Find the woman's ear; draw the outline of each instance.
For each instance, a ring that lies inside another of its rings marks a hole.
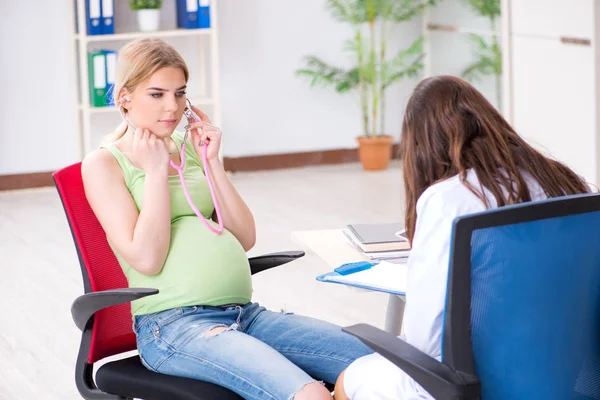
[[[121,106],[127,110],[129,110],[131,106],[131,100],[129,94],[126,90],[124,90],[120,93],[119,98],[119,100],[118,101],[120,106]]]

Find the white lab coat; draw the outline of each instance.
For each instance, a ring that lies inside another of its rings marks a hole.
[[[404,334],[401,338],[420,350],[441,361],[441,337],[448,271],[451,234],[453,219],[458,216],[484,211],[487,207],[460,180],[458,175],[428,187],[417,201],[417,220],[412,249],[408,261],[408,277],[405,314],[403,320]],[[400,369],[379,354],[375,353],[358,359],[347,368],[344,378],[344,390],[351,400],[394,400],[433,399],[425,390]],[[526,180],[533,200],[545,199],[546,195],[536,181],[525,174]],[[481,187],[474,170],[470,170],[467,175],[467,179],[476,189]],[[497,208],[496,200],[489,191],[483,190],[492,208]]]

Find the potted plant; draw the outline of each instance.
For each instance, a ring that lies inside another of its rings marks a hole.
[[[381,170],[387,168],[392,154],[393,137],[385,131],[385,92],[393,84],[406,77],[416,77],[423,68],[422,60],[424,56],[422,48],[423,38],[419,38],[406,49],[402,49],[390,58],[387,53],[387,43],[390,25],[410,20],[424,10],[426,6],[434,5],[437,0],[327,0],[327,7],[336,20],[353,25],[354,35],[347,46],[355,58],[357,64],[349,69],[340,68],[329,64],[315,56],[305,56],[306,67],[296,71],[298,76],[310,78],[310,85],[333,86],[339,94],[357,90],[360,98],[363,134],[357,138],[359,146],[359,158],[365,170]]]
[[[135,11],[137,15],[137,18],[140,31],[144,32],[157,31],[159,27],[160,8],[162,7],[162,0],[130,0],[130,6],[131,10]]]
[[[502,63],[502,53],[496,31],[497,22],[496,19],[501,16],[501,9],[500,0],[464,0],[473,10],[479,16],[487,18],[490,23],[492,34],[490,43],[480,35],[476,34],[469,34],[476,47],[476,60],[461,73],[463,78],[472,82],[477,80],[486,75],[494,75],[495,80],[496,102],[496,106],[500,111],[502,108],[501,85]]]

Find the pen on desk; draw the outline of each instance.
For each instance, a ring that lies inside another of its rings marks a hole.
[[[366,270],[379,263],[378,262],[360,261],[361,262],[356,262],[344,264],[339,267],[333,270],[341,275],[347,275]]]

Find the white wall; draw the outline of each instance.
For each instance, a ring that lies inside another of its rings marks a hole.
[[[325,0],[219,0],[219,25],[220,45],[222,125],[225,140],[224,155],[235,156],[292,152],[356,147],[355,139],[362,131],[359,100],[356,94],[339,95],[331,88],[310,88],[307,80],[295,77],[295,70],[303,66],[303,55],[314,54],[336,65],[349,66],[354,64],[352,56],[343,51],[345,42],[353,37],[351,28],[333,20],[325,9]],[[398,137],[405,103],[416,81],[405,81],[391,88],[388,93],[387,130]],[[420,18],[396,30],[390,47],[397,45],[407,46],[421,34]]]
[[[333,20],[326,11],[324,0],[217,0],[219,9],[220,92],[224,138],[223,156],[241,156],[356,147],[355,139],[361,132],[359,103],[355,94],[339,95],[331,89],[311,89],[306,81],[295,76],[295,70],[302,66],[302,56],[312,53],[340,65],[352,65],[352,58],[343,52],[344,42],[353,36],[349,28]],[[76,135],[76,71],[72,61],[74,44],[71,34],[70,0],[33,0],[28,2],[0,0],[0,86],[3,90],[0,118],[0,175],[5,174],[55,170],[77,160]],[[387,131],[398,138],[404,105],[416,81],[402,81],[388,91]],[[389,53],[395,44],[406,46],[421,34],[420,20],[416,20],[396,30]],[[94,141],[112,129],[119,120],[118,114],[92,115]],[[170,40],[184,49],[183,54],[192,67],[197,60],[184,46],[195,46],[194,38]],[[164,0],[162,28],[170,27],[174,13],[174,0]],[[120,10],[127,12],[127,0],[115,0],[117,16]],[[129,15],[117,20],[116,28],[135,21]],[[121,46],[122,41],[101,45],[108,48]],[[45,21],[49,21],[50,29],[44,28]]]
[[[75,123],[75,101],[74,70],[71,60],[71,50],[72,38],[69,31],[68,0],[45,1],[41,0],[23,1],[0,0],[0,87],[2,91],[0,113],[0,174],[7,174],[53,170],[76,160]]]

